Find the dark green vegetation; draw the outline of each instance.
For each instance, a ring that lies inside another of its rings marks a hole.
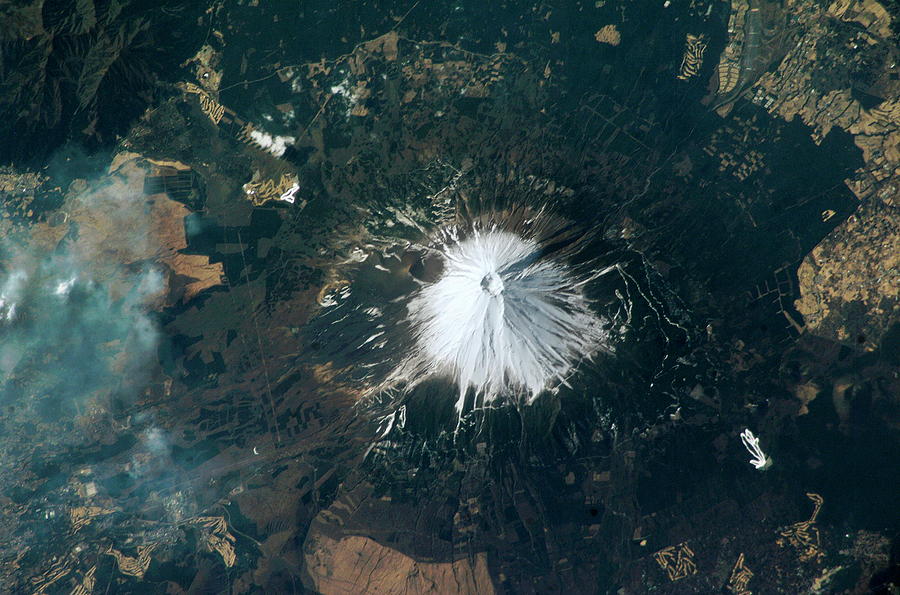
[[[201,3],[166,1],[86,1],[53,0],[39,1],[13,0],[0,7],[0,130],[3,142],[0,148],[0,162],[15,161],[22,164],[40,164],[64,142],[73,141],[95,150],[113,144],[143,111],[166,93],[166,84],[179,79],[178,65],[197,51],[198,19],[204,8]]]

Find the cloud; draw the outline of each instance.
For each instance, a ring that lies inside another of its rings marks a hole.
[[[273,136],[263,131],[255,130],[250,133],[250,137],[255,144],[277,157],[281,157],[285,152],[288,146],[294,143],[295,138],[290,136]]]
[[[148,255],[154,251],[152,234],[146,229],[143,197],[140,190],[128,191],[122,189],[142,187],[135,171],[130,179],[112,185],[106,177],[90,182],[77,180],[60,210],[67,223],[53,227],[46,223],[33,223],[23,226],[6,221],[0,231],[0,400],[17,413],[8,417],[3,431],[26,434],[35,443],[77,443],[77,434],[59,430],[71,427],[78,417],[97,403],[107,404],[110,396],[131,401],[154,369],[160,335],[153,313],[166,289],[164,272]],[[60,425],[43,436],[28,430],[37,421]]]
[[[133,380],[155,350],[159,334],[146,306],[163,286],[161,273],[149,264],[124,275],[130,286],[123,295],[116,295],[109,283],[95,277],[90,264],[72,257],[71,253],[45,255],[28,243],[18,244],[3,239],[0,243],[4,269],[0,275],[0,297],[2,317],[0,323],[0,391],[6,404],[14,404],[21,399],[47,400],[45,411],[63,414],[71,407],[78,407],[97,391],[109,393],[122,385],[120,374],[127,373]]]

